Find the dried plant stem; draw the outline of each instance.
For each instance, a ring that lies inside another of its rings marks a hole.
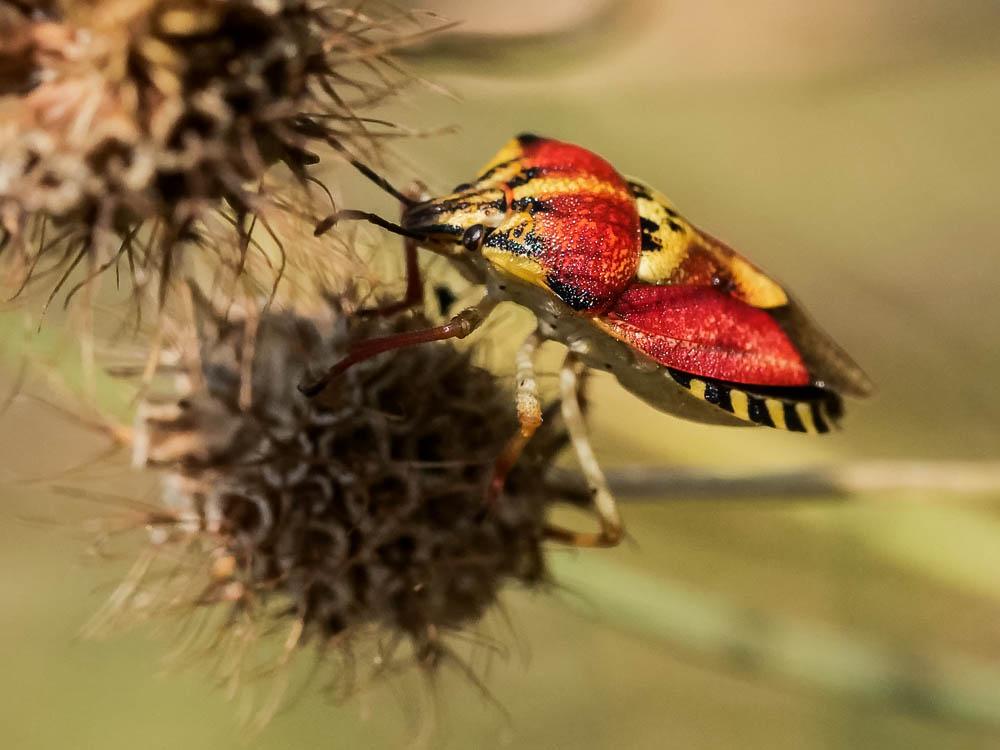
[[[958,657],[932,658],[899,646],[857,638],[800,621],[742,607],[719,597],[687,590],[675,582],[643,574],[592,555],[551,555],[551,569],[559,582],[580,595],[588,614],[611,626],[656,640],[679,652],[711,660],[724,669],[759,679],[775,679],[914,715],[1000,727],[1000,670]]]
[[[743,474],[677,467],[634,466],[617,468],[607,472],[609,485],[620,500],[669,502],[710,498],[737,501],[791,501],[812,500],[843,501],[868,493],[911,491],[951,493],[963,495],[1000,494],[1000,461],[883,460],[855,462],[772,471],[749,471]],[[578,475],[567,473],[552,477],[553,489],[586,503],[590,500],[587,490]]]

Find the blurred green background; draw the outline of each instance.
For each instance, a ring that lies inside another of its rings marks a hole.
[[[653,412],[601,374],[594,379],[592,426],[598,453],[607,467],[631,463],[753,470],[875,458],[991,460],[1000,456],[1000,369],[998,277],[1000,270],[1000,6],[996,2],[775,0],[739,4],[715,2],[454,2],[436,7],[466,24],[428,48],[411,50],[409,64],[458,98],[414,87],[386,114],[415,127],[461,126],[458,133],[400,145],[412,173],[439,189],[466,180],[515,132],[532,131],[582,143],[665,191],[693,221],[724,238],[787,284],[881,385],[876,401],[850,405],[844,432],[825,438],[696,426]],[[506,618],[494,617],[483,628],[508,646],[509,656],[493,660],[484,680],[500,709],[453,669],[442,672],[432,692],[415,677],[372,688],[341,705],[308,691],[257,735],[242,730],[237,712],[198,665],[167,675],[162,668],[169,642],[143,630],[97,642],[75,637],[128,562],[87,562],[81,519],[101,510],[46,490],[5,484],[0,534],[0,745],[11,748],[376,748],[409,746],[427,715],[438,715],[430,747],[607,748],[995,748],[1000,740],[1000,495],[974,497],[915,491],[869,495],[851,501],[629,501],[623,510],[633,542],[611,552],[552,551],[563,589],[505,594]],[[3,476],[44,476],[100,451],[89,433],[35,402],[18,402],[7,411],[0,436]],[[695,635],[718,616],[735,626],[733,642],[783,641],[786,626],[809,635],[797,652],[824,651],[799,680],[795,664],[759,658],[737,647],[716,653]],[[529,316],[510,309],[485,331],[498,363],[530,325]],[[107,466],[104,488],[121,496],[152,497],[152,486],[128,475],[124,459]],[[912,684],[870,684],[864,670],[886,662],[913,678]],[[392,203],[362,184],[346,191],[352,203],[392,213]],[[640,622],[644,604],[678,620],[660,638]],[[942,681],[969,689],[949,704],[924,688]],[[639,614],[619,611],[601,587],[638,601]],[[844,675],[847,653],[860,654],[856,683]],[[17,375],[7,357],[3,393]],[[547,346],[550,366],[559,360],[558,346]]]

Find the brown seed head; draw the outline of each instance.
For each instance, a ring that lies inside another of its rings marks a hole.
[[[555,418],[514,471],[495,509],[483,503],[494,460],[516,430],[510,391],[451,344],[428,345],[388,354],[353,367],[319,403],[302,398],[295,387],[311,370],[332,364],[355,339],[427,324],[418,317],[369,322],[345,314],[335,298],[321,314],[269,313],[224,319],[200,302],[197,336],[179,336],[164,354],[177,378],[177,393],[143,402],[135,427],[135,462],[163,472],[165,508],[146,519],[153,533],[149,551],[175,564],[180,557],[195,561],[196,581],[184,576],[183,589],[197,592],[189,604],[232,607],[223,629],[244,617],[258,621],[269,615],[291,625],[295,642],[344,643],[354,634],[376,630],[393,642],[410,641],[413,653],[428,662],[442,652],[444,635],[474,625],[508,582],[534,586],[547,580],[542,544],[545,513],[551,501],[543,479],[563,440]],[[134,603],[144,587],[131,582]]]
[[[395,92],[409,80],[392,59],[392,50],[421,29],[409,13],[356,9],[354,3],[295,0],[67,0],[31,7],[0,2],[0,29],[10,31],[0,43],[0,244],[15,247],[15,285],[47,269],[59,274],[80,264],[95,273],[118,256],[127,256],[129,267],[146,267],[155,278],[169,274],[180,259],[171,256],[178,246],[198,237],[207,214],[222,210],[242,235],[264,204],[276,202],[301,216],[310,210],[300,201],[286,202],[260,184],[275,163],[284,165],[300,187],[310,185],[309,167],[319,159],[316,149],[330,144],[364,158],[375,158],[384,129],[357,114]]]

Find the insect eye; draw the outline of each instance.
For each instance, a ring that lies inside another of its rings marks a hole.
[[[461,243],[468,251],[476,251],[480,249],[486,236],[486,229],[484,225],[480,224],[476,224],[466,229],[462,237]]]

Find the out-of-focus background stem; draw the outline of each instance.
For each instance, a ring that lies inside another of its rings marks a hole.
[[[821,627],[738,606],[723,598],[688,590],[664,578],[645,575],[591,556],[578,556],[569,561],[559,555],[555,569],[557,580],[588,599],[590,608],[583,611],[596,621],[664,643],[670,648],[710,661],[716,668],[758,679],[777,680],[793,690],[819,691],[831,699],[844,698],[910,714],[941,720],[979,724],[995,729],[1000,727],[1000,705],[994,699],[1000,688],[1000,671],[964,658],[924,660],[919,653],[862,638],[849,637]]]

